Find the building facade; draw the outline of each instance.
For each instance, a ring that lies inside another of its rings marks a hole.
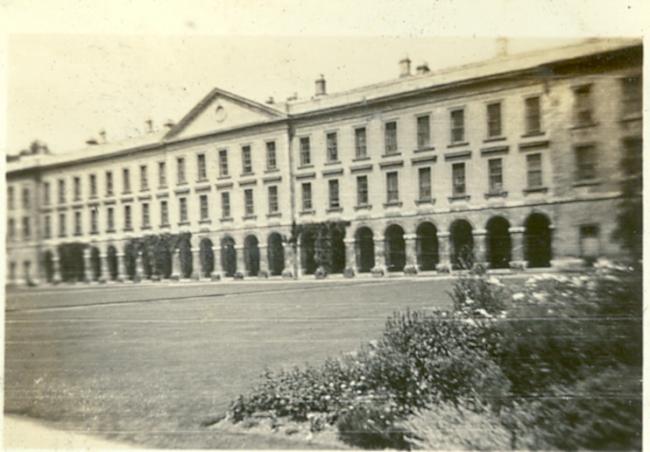
[[[399,79],[341,93],[328,94],[323,77],[316,81],[316,93],[311,99],[261,104],[216,88],[173,127],[128,142],[94,144],[79,151],[59,155],[35,154],[7,163],[7,281],[100,281],[234,276],[300,276],[315,273],[324,239],[330,252],[328,271],[345,274],[433,271],[447,271],[470,262],[484,262],[491,268],[547,267],[622,255],[621,246],[612,239],[621,198],[621,181],[638,175],[627,173],[621,161],[642,158],[642,44],[636,40],[592,40],[575,46],[511,56],[432,73],[423,65],[412,75],[408,59],[401,61]],[[323,239],[311,225],[339,224]]]

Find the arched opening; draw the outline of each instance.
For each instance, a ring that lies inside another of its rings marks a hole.
[[[223,271],[225,275],[231,277],[236,273],[237,269],[237,259],[234,238],[227,236],[221,239],[221,262]]]
[[[403,271],[405,265],[406,259],[404,235],[404,230],[398,225],[391,225],[386,230],[385,235],[386,257],[386,262],[387,270],[391,272]]]
[[[549,267],[552,256],[551,245],[551,240],[550,221],[544,214],[535,213],[530,215],[525,222],[525,257],[528,267],[532,268],[545,267]]]
[[[371,229],[367,227],[361,227],[356,231],[355,238],[356,260],[358,272],[370,272],[375,265],[374,244],[373,233]]]
[[[46,281],[49,283],[53,282],[54,276],[54,271],[53,254],[50,250],[44,251],[43,260],[43,265]]]
[[[90,254],[90,262],[91,266],[92,278],[94,281],[98,281],[101,276],[101,260],[100,253],[99,249],[95,247],[91,247]]]
[[[331,230],[330,238],[331,258],[331,268],[329,269],[330,273],[341,273],[344,271],[346,262],[345,255],[345,249],[344,236],[345,232],[337,228]]]
[[[473,244],[472,226],[465,220],[457,220],[450,226],[451,254],[451,261],[454,269],[466,269],[471,268],[474,262],[473,250],[474,242]]]
[[[110,244],[107,248],[107,261],[109,276],[111,280],[116,280],[118,276],[118,262],[117,251],[115,247]]]
[[[437,230],[435,226],[427,221],[418,226],[416,233],[416,246],[418,267],[422,270],[434,270],[439,261],[439,251],[437,234]]]
[[[142,251],[142,259],[143,277],[150,280],[154,273],[155,267],[155,263],[156,259],[154,254],[152,250],[147,247]]]
[[[284,251],[281,234],[273,232],[268,236],[268,245],[267,254],[269,266],[269,271],[272,276],[281,275],[284,269]]]
[[[487,260],[489,267],[495,269],[508,268],[511,257],[511,241],[509,231],[510,224],[505,218],[497,216],[490,219],[486,226],[486,246]]]
[[[135,280],[137,256],[138,251],[136,245],[132,242],[130,242],[125,245],[124,252],[124,266],[127,278],[130,280]]]
[[[301,249],[301,263],[304,274],[313,274],[317,267],[315,256],[315,235],[310,231],[308,232],[303,232],[301,235],[300,245]]]
[[[78,243],[71,243],[67,244],[63,244],[58,246],[59,259],[61,275],[62,280],[68,282],[80,282],[84,281],[85,275],[84,273],[85,269],[84,257],[83,252],[85,245]]]
[[[170,279],[172,272],[172,253],[169,247],[169,243],[159,239],[155,244],[153,251],[153,273],[164,279]]]
[[[208,238],[203,238],[200,242],[199,249],[200,265],[201,271],[201,275],[205,277],[209,277],[214,269],[214,262],[213,245],[212,241]]]
[[[244,245],[244,259],[246,270],[247,276],[257,276],[259,272],[260,255],[258,243],[258,239],[254,235],[250,235],[245,238]]]
[[[184,238],[178,243],[180,262],[180,267],[181,274],[183,278],[188,278],[192,275],[193,267],[193,259],[190,240],[189,238]]]

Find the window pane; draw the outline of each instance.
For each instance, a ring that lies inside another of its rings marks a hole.
[[[526,118],[526,133],[530,134],[539,133],[541,130],[540,105],[540,101],[539,97],[530,97],[525,100]]]
[[[228,161],[227,150],[224,149],[219,151],[219,175],[220,177],[224,177],[228,176],[229,171],[228,166]]]
[[[386,154],[392,154],[397,153],[398,148],[397,139],[397,123],[393,121],[394,122],[387,122],[385,125],[385,150]]]
[[[275,142],[268,142],[266,143],[267,151],[267,169],[272,170],[270,169],[275,169],[277,164],[276,159],[276,151]]]
[[[302,166],[311,164],[310,141],[309,137],[302,137],[300,140],[300,161]]]
[[[329,181],[329,204],[330,208],[339,208],[339,184],[338,180],[334,179]]]
[[[488,161],[489,171],[489,188],[490,192],[495,193],[502,191],[503,186],[502,165],[502,159],[498,158],[499,159],[491,159]]]
[[[496,137],[501,135],[501,103],[494,103],[487,106],[488,124],[488,137]]]
[[[387,203],[395,202],[399,201],[398,175],[397,172],[390,172],[386,174],[387,180]]]
[[[327,134],[326,138],[327,146],[327,158],[329,162],[333,162],[338,161],[337,137],[337,134],[334,132]]]
[[[303,210],[307,211],[312,209],[311,185],[311,183],[303,183],[302,186],[302,192]]]
[[[451,135],[452,143],[463,142],[464,140],[464,109],[459,109],[451,112]]]
[[[367,155],[366,134],[366,127],[362,127],[355,129],[355,154],[356,158],[362,158]]]
[[[453,185],[452,189],[453,195],[463,195],[466,193],[465,170],[465,163],[456,163],[452,165],[452,179]]]
[[[367,176],[357,176],[357,205],[362,206],[368,204],[368,181]]]
[[[431,198],[431,169],[427,167],[425,168],[419,168],[419,200],[427,200]]]
[[[529,189],[530,188],[542,187],[542,175],[541,158],[541,154],[529,154],[527,157],[527,163],[528,185]]]
[[[417,144],[418,148],[424,148],[430,146],[430,119],[429,115],[417,117]]]

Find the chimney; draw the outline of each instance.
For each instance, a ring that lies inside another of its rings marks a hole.
[[[152,119],[148,119],[145,121],[146,127],[146,131],[147,133],[151,133],[154,131],[153,128],[153,123]]]
[[[315,82],[315,95],[317,96],[321,96],[326,95],[326,82],[324,77],[321,73],[319,80],[318,78]]]
[[[506,57],[508,54],[508,38],[504,37],[498,37],[497,40],[497,57]]]
[[[407,56],[405,57],[399,61],[400,74],[400,78],[406,77],[411,75],[411,61]]]
[[[175,125],[175,123],[170,119],[169,119],[164,123],[164,127],[168,128],[169,129],[173,128]]]
[[[274,104],[274,98],[271,96],[269,96],[266,101],[266,105],[267,104],[271,105]]]
[[[107,141],[106,135],[106,131],[105,130],[101,130],[99,133],[100,138],[101,142],[102,143],[106,143]]]
[[[287,100],[288,102],[292,101],[296,101],[298,98],[298,93],[296,92],[294,92],[292,96],[288,97]]]
[[[91,137],[87,141],[86,139],[86,144],[89,145],[94,146],[92,145],[97,145],[98,143],[97,139]]]
[[[417,66],[416,71],[418,75],[426,74],[430,72],[430,70],[428,64],[429,63],[424,62],[423,63]]]

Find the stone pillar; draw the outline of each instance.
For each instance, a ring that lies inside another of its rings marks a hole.
[[[419,271],[417,259],[417,234],[404,234],[405,246],[405,254],[406,252],[405,261],[405,270],[406,272],[408,267],[413,268],[416,272]]]
[[[191,251],[192,261],[192,270],[191,279],[195,280],[199,280],[202,274],[201,262],[200,255],[200,247],[192,247]]]
[[[473,234],[474,248],[474,262],[483,265],[487,265],[486,248],[486,241],[487,231],[484,229],[476,229],[471,233]]]
[[[269,275],[268,251],[268,245],[264,244],[258,245],[259,253],[259,275],[257,276],[268,277]]]
[[[295,278],[299,278],[303,276],[305,273],[305,269],[303,268],[302,249],[300,242],[298,242],[295,247],[295,251],[296,250],[294,259],[296,272],[295,273]]]
[[[83,249],[84,271],[84,279],[86,283],[92,282],[94,278],[93,275],[91,257],[91,248],[87,246]]]
[[[176,248],[172,250],[172,268],[171,279],[176,280],[180,280],[181,276],[181,269],[180,252],[180,248]]]
[[[439,256],[439,263],[436,268],[438,272],[448,272],[451,270],[450,251],[450,232],[438,232]]]
[[[558,256],[556,252],[557,252],[559,248],[557,244],[557,227],[553,224],[549,224],[549,236],[550,244],[549,242],[550,254],[550,263],[551,267],[554,267],[554,261],[557,261],[558,259],[562,259],[562,256]]]
[[[525,254],[524,249],[524,237],[525,227],[510,227],[509,230],[511,241],[511,256],[510,267],[514,269],[522,269],[526,268]]]
[[[60,260],[57,252],[55,251],[51,254],[53,255],[52,260],[52,281],[55,285],[61,282]]]
[[[385,249],[386,247],[385,240],[381,238],[374,241],[375,269],[383,271],[385,274],[387,270],[386,267]]]
[[[121,282],[122,282],[129,278],[127,278],[125,262],[125,254],[123,253],[117,253],[117,261],[118,267],[117,276],[117,280]]]
[[[106,253],[105,253],[100,256],[100,282],[106,282],[110,280],[111,276],[109,270],[108,254]]]
[[[296,266],[294,265],[296,261],[295,260],[296,253],[294,253],[294,245],[287,242],[283,242],[284,266],[283,272],[289,271],[295,278],[297,275],[295,270]]]
[[[140,282],[143,278],[144,274],[143,261],[143,255],[142,251],[138,251],[136,255],[135,269],[135,273],[133,282]]]
[[[356,249],[356,241],[353,237],[344,239],[345,246],[346,268],[352,270],[356,274],[357,270]]]
[[[240,273],[243,275],[247,275],[247,271],[245,263],[244,254],[245,249],[243,245],[235,245],[234,250],[235,248],[237,267],[236,272]]]

